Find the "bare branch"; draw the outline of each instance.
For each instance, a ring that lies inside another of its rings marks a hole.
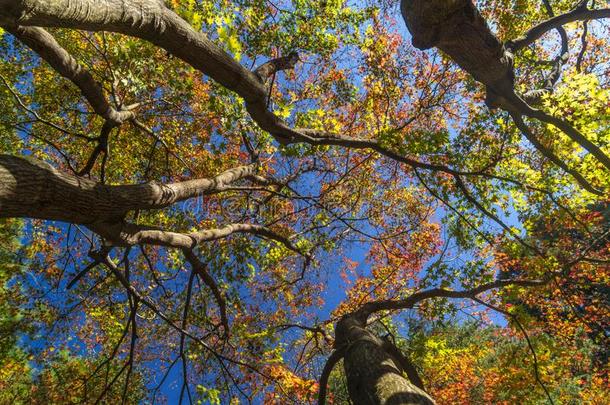
[[[128,211],[143,209],[158,209],[199,196],[220,193],[231,183],[249,176],[255,173],[255,165],[242,166],[230,169],[212,178],[201,178],[181,182],[162,184],[152,182],[143,184],[109,186],[84,178],[67,174],[56,169],[46,163],[30,157],[17,157],[6,155],[0,155],[0,204],[2,208],[0,217],[27,217],[63,221],[79,224],[114,223],[123,218]]]
[[[17,93],[9,83],[7,79],[2,75],[0,75],[0,78],[3,82],[16,101],[19,106],[24,110],[33,116],[37,121],[42,123],[56,130],[65,134],[77,137],[83,139],[87,141],[94,141],[97,139],[75,132],[73,132],[54,123],[40,116],[38,112],[28,107]]]
[[[192,400],[188,381],[187,362],[187,358],[185,352],[185,343],[186,335],[182,333],[180,335],[180,345],[179,354],[182,361],[183,381],[181,390],[179,403],[182,404],[182,400],[185,389],[189,399],[189,403],[192,404]],[[182,330],[186,330],[188,323],[188,313],[190,308],[194,278],[195,274],[194,268],[189,277],[189,280],[187,285],[186,298],[184,305],[182,322],[181,327]]]
[[[384,300],[371,302],[364,304],[362,308],[357,312],[359,317],[365,319],[373,313],[385,310],[410,309],[416,304],[424,300],[435,298],[448,298],[457,299],[472,298],[490,290],[512,286],[535,287],[539,287],[548,284],[549,278],[540,280],[499,280],[485,284],[479,286],[471,289],[454,291],[440,288],[434,288],[417,292],[406,298],[397,300]]]
[[[85,165],[78,173],[79,176],[90,175],[91,171],[93,168],[100,154],[104,154],[106,157],[108,153],[108,146],[109,136],[113,126],[107,122],[103,124],[100,135],[98,138],[98,143],[91,154]],[[100,181],[104,184],[104,175],[102,173]]]
[[[578,7],[569,12],[549,19],[530,29],[526,34],[521,37],[509,42],[507,45],[515,52],[528,46],[533,43],[549,31],[557,28],[574,21],[593,20],[606,18],[610,18],[610,9],[605,9],[589,10],[586,6],[586,2],[584,2],[585,7]]]
[[[217,283],[209,273],[206,267],[198,258],[192,250],[186,249],[183,252],[187,260],[191,265],[193,273],[199,276],[204,283],[211,291],[219,308],[220,315],[225,337],[228,337],[230,331],[227,313],[226,301],[219,288]]]
[[[581,72],[582,70],[582,65],[588,45],[587,37],[588,35],[589,20],[585,20],[584,22],[583,20],[583,31],[581,37],[581,49],[578,55],[576,63],[576,68],[577,72]]]
[[[343,346],[333,351],[327,360],[323,369],[319,382],[318,405],[324,405],[326,402],[328,380],[333,369],[336,364],[344,357],[346,352],[349,350],[349,346]]]
[[[183,249],[192,249],[200,243],[222,239],[236,233],[246,233],[268,238],[283,244],[288,249],[307,257],[307,253],[303,253],[292,244],[289,239],[278,234],[265,226],[239,223],[227,225],[221,228],[211,229],[188,233],[180,233],[163,230],[155,227],[128,223],[106,223],[102,222],[87,226],[118,246],[131,246],[141,244],[145,244]]]

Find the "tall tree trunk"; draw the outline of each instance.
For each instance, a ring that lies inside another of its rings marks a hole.
[[[352,315],[342,318],[336,325],[335,346],[339,348],[343,347],[347,348],[344,358],[344,367],[350,398],[355,405],[431,405],[435,402],[426,392],[419,388],[403,374],[407,372],[402,360],[388,348],[388,342],[376,336],[366,328],[366,320],[356,315]]]

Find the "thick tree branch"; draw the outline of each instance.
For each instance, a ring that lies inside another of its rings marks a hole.
[[[428,394],[403,375],[404,368],[400,363],[400,359],[396,359],[396,354],[387,350],[387,342],[377,336],[367,328],[367,318],[358,312],[343,316],[336,324],[335,331],[335,345],[337,351],[341,348],[345,349],[343,366],[347,378],[349,395],[356,403],[407,404],[434,405],[434,401]],[[376,399],[371,402],[371,398]]]
[[[181,233],[168,231],[155,227],[122,222],[100,222],[89,225],[91,229],[115,245],[120,246],[148,245],[169,247],[181,249],[192,249],[201,243],[223,239],[231,235],[241,233],[250,234],[274,240],[283,245],[288,249],[309,258],[310,256],[296,248],[289,239],[276,233],[265,226],[250,224],[230,224],[220,228],[211,229],[188,233]]]
[[[487,103],[490,108],[501,108],[513,114],[525,115],[556,126],[575,142],[595,156],[610,171],[610,158],[596,145],[565,121],[551,116],[528,105],[515,91],[512,55],[495,36],[471,0],[457,0],[448,2],[443,0],[402,0],[401,5],[403,16],[411,33],[414,46],[424,50],[435,46],[447,54],[464,70],[476,80],[486,86],[487,94]],[[557,78],[557,72],[549,78],[552,84]],[[562,62],[567,52],[563,52],[558,63]],[[560,25],[551,25],[551,29],[557,29]],[[589,14],[586,19],[592,19]],[[513,43],[510,49],[515,49]]]
[[[326,402],[328,380],[333,369],[336,364],[344,357],[345,353],[349,350],[349,346],[342,346],[331,353],[324,366],[319,382],[318,401],[318,405],[324,405]]]
[[[417,387],[424,391],[425,389],[423,382],[417,370],[409,358],[396,346],[390,341],[386,340],[384,346],[385,350],[393,356],[406,374],[411,382]]]
[[[169,9],[160,1],[138,0],[125,1],[119,0],[42,0],[20,0],[16,1],[0,0],[0,24],[5,25],[19,25],[70,28],[92,31],[111,31],[140,38],[149,41],[181,59],[244,98],[253,117],[264,129],[273,128],[272,134],[281,137],[285,137],[277,126],[278,118],[266,109],[266,90],[264,84],[256,73],[250,71],[241,65],[230,55],[200,32],[195,31],[189,24]]]
[[[576,71],[580,73],[582,70],[582,65],[584,58],[588,45],[588,41],[587,41],[589,21],[585,20],[584,22],[583,20],[583,31],[581,37],[581,49],[577,57],[576,66]]]
[[[293,69],[299,60],[299,56],[297,52],[292,52],[286,56],[280,57],[269,61],[263,64],[253,71],[264,81],[279,71]]]
[[[486,22],[474,5],[471,0],[456,0],[452,1],[438,0],[401,0],[402,15],[412,35],[413,46],[423,50],[437,47],[446,53],[463,69],[487,87],[489,105],[501,103],[497,98],[504,95],[513,93],[514,77],[512,66],[512,59],[505,49],[503,45],[491,31]]]
[[[131,185],[104,185],[88,179],[64,173],[41,161],[31,158],[25,158],[6,155],[0,155],[0,217],[24,217],[63,221],[78,224],[115,223],[123,218],[127,212],[140,209],[158,209],[202,195],[214,194],[222,191],[233,182],[255,174],[255,165],[241,166],[228,170],[213,178],[203,178],[168,184],[150,183]]]
[[[266,94],[256,75],[242,66],[202,33],[197,32],[185,21],[166,7],[162,1],[140,0],[125,1],[121,0],[1,0],[0,5],[0,22],[8,25],[13,24],[33,26],[72,28],[93,31],[108,31],[121,33],[147,40],[177,56],[228,88],[242,95],[252,95],[245,100],[262,97]]]
[[[0,21],[10,24],[51,26],[99,31],[104,30],[118,32],[147,40],[167,50],[216,80],[227,88],[236,92],[245,99],[247,110],[260,127],[273,135],[282,143],[339,144],[369,148],[370,144],[363,146],[360,141],[350,142],[334,135],[325,135],[323,140],[306,130],[293,130],[267,108],[266,90],[258,75],[247,70],[201,33],[195,32],[190,25],[160,3],[141,0],[126,2],[115,0],[107,0],[96,2],[85,0],[74,2],[66,0],[52,1],[21,0],[13,3],[5,0],[0,3]],[[526,105],[513,91],[514,77],[511,58],[492,32],[470,0],[458,0],[448,3],[442,1],[402,0],[403,14],[412,33],[414,43],[422,49],[436,46],[444,51],[477,80],[487,85],[489,105],[501,106],[511,111],[522,111]],[[437,170],[434,165],[423,164],[389,152],[374,144],[374,148],[393,158],[416,167]],[[585,141],[583,146],[593,153],[609,168],[608,158]],[[567,133],[574,138],[574,130]]]

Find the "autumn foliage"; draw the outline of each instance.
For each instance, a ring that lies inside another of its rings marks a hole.
[[[361,404],[348,387],[351,376],[340,367],[352,343],[342,344],[334,329],[340,320],[359,315],[379,346],[397,348],[423,382],[423,390],[439,404],[603,404],[608,402],[610,341],[610,169],[603,158],[610,155],[610,74],[608,2],[489,0],[426,3],[466,4],[445,21],[430,21],[440,36],[429,50],[417,49],[416,23],[404,24],[417,1],[394,2],[385,0],[184,0],[76,1],[64,14],[40,0],[0,1],[0,311],[0,403],[93,403],[314,404],[328,386],[327,404]],[[485,82],[449,51],[460,42],[443,35],[461,17],[485,22],[488,43],[502,49],[501,64],[511,71],[511,89]],[[564,13],[577,16],[529,41],[529,29]],[[68,199],[53,190],[67,183],[75,193]],[[403,365],[399,374],[416,385]]]

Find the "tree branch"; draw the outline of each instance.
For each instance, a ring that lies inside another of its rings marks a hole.
[[[133,118],[134,114],[132,111],[126,110],[117,111],[108,101],[101,86],[93,77],[90,73],[81,66],[75,58],[71,55],[57,42],[53,36],[43,29],[38,27],[6,26],[6,30],[34,51],[54,69],[64,77],[72,82],[78,87],[93,109],[93,110],[113,127],[120,125],[124,122]]]
[[[610,9],[604,9],[590,10],[585,7],[579,7],[569,12],[549,19],[532,28],[525,34],[523,36],[509,42],[507,45],[515,52],[524,48],[535,42],[547,32],[574,21],[593,20],[606,18],[610,18]]]
[[[409,358],[396,346],[391,342],[387,340],[383,340],[385,341],[383,348],[391,355],[396,359],[396,361],[406,374],[412,384],[424,391],[425,389],[423,382],[417,370]]]
[[[406,298],[397,300],[383,300],[371,302],[364,304],[362,308],[357,311],[357,315],[359,319],[366,319],[373,313],[385,310],[411,309],[415,305],[424,300],[434,298],[448,298],[457,299],[472,298],[490,290],[512,286],[533,287],[545,286],[551,279],[547,277],[546,279],[538,280],[499,280],[481,285],[472,289],[455,291],[440,288],[436,288],[420,291],[413,294]]]
[[[225,337],[228,337],[230,332],[226,306],[226,301],[219,289],[218,285],[208,272],[206,266],[198,258],[192,250],[186,249],[183,252],[187,260],[190,264],[194,273],[198,275],[204,283],[211,291],[219,308],[220,315]]]
[[[262,81],[264,81],[279,71],[293,69],[299,60],[299,56],[297,52],[292,52],[288,54],[289,55],[273,59],[263,64],[253,71],[259,76]]]
[[[577,171],[571,168],[548,148],[541,143],[531,131],[524,121],[522,117],[516,114],[511,114],[512,117],[517,127],[521,132],[541,154],[564,171],[572,176],[582,188],[596,195],[604,195],[604,192],[596,188]]]
[[[176,203],[200,196],[222,192],[229,184],[255,174],[255,165],[241,166],[230,169],[212,178],[202,178],[179,182],[163,184],[153,182],[133,185],[106,185],[84,178],[68,174],[55,169],[47,163],[28,157],[17,157],[0,154],[0,217],[25,217],[63,221],[78,224],[115,223],[124,217],[128,211],[143,209],[160,209]]]
[[[345,353],[349,350],[349,346],[343,346],[335,350],[334,350],[327,360],[324,366],[319,382],[318,405],[324,405],[326,402],[326,400],[328,381],[333,368],[345,355]]]

